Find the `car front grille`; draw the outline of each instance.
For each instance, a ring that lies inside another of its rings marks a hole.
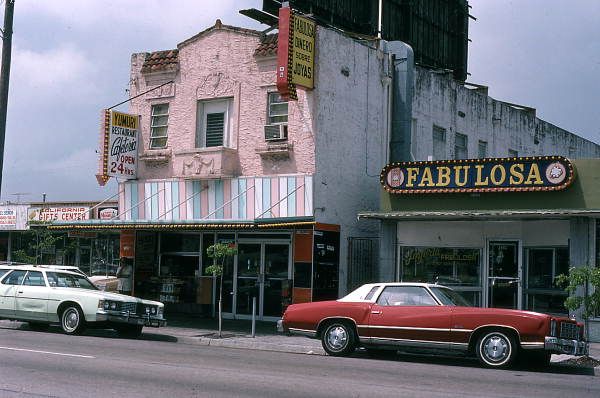
[[[560,327],[560,333],[559,338],[574,340],[579,338],[580,334],[580,328],[577,324],[565,322],[561,322]]]
[[[140,303],[138,303],[137,309],[137,313],[141,315],[145,315],[147,314],[155,316],[157,315],[157,306]],[[150,310],[150,312],[148,313],[146,312],[146,308],[149,308]],[[154,309],[154,311],[151,310],[153,307]]]
[[[131,314],[135,314],[136,312],[136,303],[125,302],[127,303],[121,303],[121,311],[124,312],[128,312]]]

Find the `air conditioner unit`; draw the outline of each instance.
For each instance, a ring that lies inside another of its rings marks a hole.
[[[272,141],[283,140],[287,139],[288,126],[285,124],[274,124],[270,125],[264,125],[265,141]]]

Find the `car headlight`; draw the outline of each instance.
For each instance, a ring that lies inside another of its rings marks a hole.
[[[100,299],[98,303],[98,309],[104,309],[105,307],[105,300],[101,299]]]
[[[557,322],[555,319],[551,319],[550,324],[550,336],[554,336],[553,337],[557,336]]]
[[[117,310],[119,307],[118,302],[114,301],[104,300],[104,310]]]

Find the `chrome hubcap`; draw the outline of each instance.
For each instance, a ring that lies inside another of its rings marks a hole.
[[[63,318],[63,324],[65,328],[69,331],[72,331],[76,329],[78,325],[79,321],[79,316],[76,310],[74,309],[68,309]]]
[[[347,344],[348,338],[347,332],[345,328],[341,326],[336,326],[329,329],[327,336],[327,342],[329,346],[332,350],[340,350],[344,348]]]
[[[494,335],[485,340],[483,344],[483,353],[490,361],[497,362],[501,361],[506,358],[509,354],[509,344],[502,336]]]

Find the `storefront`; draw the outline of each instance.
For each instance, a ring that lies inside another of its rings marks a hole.
[[[556,275],[568,273],[569,266],[600,265],[600,183],[597,178],[600,160],[570,160],[560,157],[519,158],[397,163],[386,166],[382,172],[381,180],[385,191],[382,195],[382,210],[378,212],[363,212],[358,217],[381,219],[382,246],[379,276],[381,280],[414,281],[436,283],[451,286],[476,306],[522,309],[564,315],[569,314],[563,304],[566,294],[555,282]]]
[[[54,221],[66,222],[92,220],[109,219],[117,213],[117,202],[41,202],[26,204],[0,206],[0,260],[29,263],[76,266],[89,275],[114,275],[119,263],[119,234],[111,231],[97,232],[71,231],[52,231],[47,228]]]
[[[105,221],[96,220],[84,222],[54,223],[50,228],[54,230],[67,230],[78,233],[119,232],[121,236],[121,256],[134,258],[134,296],[157,300],[165,303],[167,313],[182,313],[210,316],[215,314],[219,286],[218,279],[206,272],[206,268],[214,263],[208,255],[206,249],[216,243],[228,243],[236,246],[237,254],[225,262],[223,277],[223,311],[226,318],[244,319],[252,317],[253,301],[256,300],[256,317],[263,320],[276,320],[281,316],[286,306],[292,303],[332,299],[337,298],[339,258],[339,226],[317,223],[311,219],[284,220],[263,220],[251,222],[148,222],[123,220]]]

